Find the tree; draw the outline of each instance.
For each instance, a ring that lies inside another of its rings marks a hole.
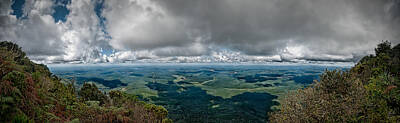
[[[391,43],[390,42],[386,40],[387,41],[382,41],[382,43],[378,44],[377,48],[375,48],[375,54],[378,55],[382,53],[384,53],[389,54],[391,50]]]
[[[104,104],[106,99],[106,96],[99,90],[98,89],[96,85],[94,84],[88,83],[84,83],[81,89],[78,93],[79,96],[85,101],[98,101],[101,103],[99,104]]]

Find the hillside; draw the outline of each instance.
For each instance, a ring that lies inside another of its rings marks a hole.
[[[270,121],[273,122],[396,122],[400,121],[400,66],[400,45],[391,48],[391,42],[385,41],[378,45],[375,51],[375,55],[366,56],[359,61],[355,66],[348,71],[341,71],[337,70],[331,71],[327,71],[320,76],[320,81],[317,81],[312,85],[304,89],[300,89],[290,93],[285,97],[281,98],[280,110],[274,112],[270,114]]]
[[[53,75],[45,65],[33,63],[26,56],[19,46],[10,42],[5,41],[0,43],[0,109],[0,122],[140,122],[172,122],[167,117],[168,113],[166,109],[160,106],[145,103],[134,96],[118,91],[111,91],[108,93],[103,93],[93,84],[84,84],[80,91],[75,90],[73,82],[62,82],[58,77]]]

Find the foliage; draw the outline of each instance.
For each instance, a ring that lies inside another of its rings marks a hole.
[[[365,101],[365,99],[361,97],[365,96],[365,91],[361,85],[361,82],[358,80],[351,79],[351,75],[348,73],[335,70],[333,71],[326,71],[321,77],[321,81],[315,83],[312,87],[301,89],[291,93],[281,101],[281,108],[279,112],[276,112],[271,115],[270,120],[273,122],[322,122],[326,121],[331,122],[349,122],[357,119],[353,119],[363,112],[359,109],[362,109],[362,105]]]
[[[112,91],[107,94],[103,93],[93,84],[85,83],[79,92],[75,92],[74,82],[65,84],[57,77],[51,74],[48,68],[44,65],[31,62],[16,44],[5,41],[0,43],[0,122],[172,122],[167,117],[168,112],[165,108],[140,101],[136,96],[130,95],[120,91]]]
[[[79,96],[85,101],[98,101],[101,103],[99,104],[104,104],[104,103],[106,100],[106,96],[99,90],[98,89],[96,85],[94,84],[89,83],[85,83],[85,85],[84,83],[81,89],[78,93]]]
[[[312,86],[289,93],[287,96],[281,99],[280,109],[270,114],[270,122],[396,122],[400,120],[400,89],[398,88],[400,85],[399,78],[400,64],[399,60],[400,54],[400,44],[392,48],[390,42],[385,41],[380,43],[375,50],[375,55],[370,55],[363,58],[352,68],[348,71],[340,71],[336,70],[332,71],[327,71],[320,76],[321,80],[315,82]]]

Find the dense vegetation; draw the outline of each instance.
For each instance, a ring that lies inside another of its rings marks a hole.
[[[167,117],[168,113],[166,109],[160,106],[149,104],[139,100],[135,96],[124,93],[120,91],[111,91],[107,94],[102,92],[93,84],[85,83],[79,91],[75,91],[74,82],[63,82],[57,77],[52,74],[45,65],[40,64],[36,64],[30,61],[16,44],[6,42],[0,42],[0,122],[172,122]]]
[[[375,55],[366,56],[359,61],[354,67],[347,71],[338,71],[340,70],[327,71],[320,76],[320,81],[317,81],[312,85],[304,89],[300,89],[289,94],[281,99],[280,109],[270,114],[270,121],[273,122],[396,122],[400,121],[400,84],[399,80],[400,74],[400,44],[392,48],[390,42],[384,41],[375,48]]]

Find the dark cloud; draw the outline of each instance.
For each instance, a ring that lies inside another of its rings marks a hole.
[[[296,45],[304,45],[316,52],[335,55],[343,55],[355,53],[363,53],[372,47],[381,40],[391,40],[395,43],[398,43],[399,28],[395,26],[399,24],[398,17],[398,1],[390,0],[284,0],[254,0],[250,1],[236,0],[204,0],[200,1],[184,0],[154,0],[167,10],[171,14],[179,18],[186,18],[186,21],[206,33],[211,33],[211,38],[207,43],[225,46],[240,50],[248,54],[262,54],[267,55],[279,53],[279,49],[284,49],[288,43]]]
[[[134,1],[120,0],[118,1],[105,1],[105,7],[102,13],[106,20],[106,28],[112,38],[110,43],[114,48],[118,49],[153,50],[151,49],[162,48],[172,46],[186,46],[190,44],[194,40],[189,38],[186,34],[190,33],[185,23],[182,19],[172,17],[156,6],[151,4],[150,1]]]
[[[377,43],[383,40],[388,40],[397,45],[400,41],[400,0],[394,0],[242,0],[90,0],[74,0],[68,1],[32,0],[26,1],[22,9],[23,13],[21,19],[12,14],[11,0],[2,0],[0,4],[0,29],[5,31],[0,32],[0,40],[14,40],[23,47],[28,53],[39,59],[58,61],[83,61],[87,62],[122,61],[127,60],[131,61],[144,59],[147,60],[166,61],[170,60],[187,61],[250,61],[254,60],[273,61],[285,60],[290,61],[296,60],[329,61],[352,61],[372,52]],[[55,6],[62,6],[64,12],[58,16]],[[104,55],[102,50],[114,51],[111,55]],[[54,56],[51,60],[48,56]]]

